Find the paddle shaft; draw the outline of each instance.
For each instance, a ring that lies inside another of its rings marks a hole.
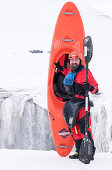
[[[88,129],[88,101],[89,97],[88,93],[88,89],[86,87],[85,94],[85,136],[87,139],[88,135],[87,131]],[[84,50],[84,54],[86,65],[86,83],[88,83],[88,60],[87,56],[88,58],[87,53],[87,47],[85,47]]]

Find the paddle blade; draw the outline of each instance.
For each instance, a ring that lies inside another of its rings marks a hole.
[[[92,58],[93,52],[93,45],[92,40],[90,36],[89,36],[85,37],[85,39],[83,40],[83,44],[84,54],[86,64],[89,63]]]
[[[93,152],[94,154],[93,149],[93,145],[90,139],[88,138],[84,138],[81,144],[79,155],[79,160],[85,164],[89,164],[93,157]]]

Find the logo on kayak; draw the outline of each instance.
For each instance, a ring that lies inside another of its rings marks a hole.
[[[63,137],[64,138],[65,138],[71,133],[64,128],[63,129],[59,131],[59,135]]]

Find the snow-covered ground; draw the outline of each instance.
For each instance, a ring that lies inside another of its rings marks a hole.
[[[111,164],[112,158],[112,154],[110,153],[97,153],[95,156],[95,160],[93,161],[88,165],[83,164],[78,160],[71,160],[67,157],[65,158],[59,157],[57,153],[54,151],[30,151],[12,150],[4,150],[4,149],[0,151],[0,165],[1,169],[5,170],[9,169],[7,170],[26,170],[43,170],[47,169],[52,170],[63,170],[61,169],[68,170],[75,170],[73,169],[84,170],[111,170],[112,168],[112,162]]]
[[[9,0],[0,1],[0,88],[2,88],[0,92],[0,112],[0,117],[2,114],[2,119],[3,127],[2,136],[0,133],[0,138],[5,137],[1,146],[7,146],[7,141],[13,145],[15,141],[16,131],[17,127],[16,122],[20,125],[22,115],[26,100],[33,99],[33,102],[40,105],[39,107],[47,108],[47,86],[48,66],[50,54],[49,52],[51,47],[53,32],[58,15],[62,7],[67,0]],[[111,52],[112,40],[112,4],[111,0],[72,0],[77,6],[83,19],[86,35],[90,35],[93,39],[94,51],[94,55],[92,60],[90,63],[90,68],[96,80],[98,81],[100,90],[103,94],[99,96],[91,96],[96,106],[91,110],[92,114],[92,126],[96,145],[98,150],[103,151],[112,151],[112,85],[111,70],[112,56]],[[0,150],[0,158],[3,169],[17,169],[27,168],[28,170],[32,168],[41,170],[46,168],[65,169],[71,169],[78,168],[78,170],[83,169],[104,169],[111,169],[112,153],[97,153],[93,162],[88,166],[83,165],[79,161],[69,160],[68,157],[64,158],[59,157],[55,151],[46,152],[40,151],[26,151]],[[32,50],[43,50],[43,53],[35,54],[28,52]],[[34,107],[34,103],[33,106],[28,105],[26,109],[29,114],[28,109]],[[29,142],[28,147],[32,149],[32,143]],[[30,132],[27,137],[31,140],[30,136],[32,133]],[[31,123],[29,115],[27,120]],[[29,131],[28,127],[24,127]],[[28,146],[24,145],[26,149]],[[19,110],[17,106],[20,106]],[[15,134],[12,134],[13,131]],[[43,109],[41,108],[43,113]]]

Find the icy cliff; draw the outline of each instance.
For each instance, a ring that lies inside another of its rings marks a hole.
[[[36,103],[33,101],[33,97],[32,97],[27,93],[23,92],[21,93],[19,92],[15,93],[3,92],[4,91],[0,92],[0,148],[8,148],[15,149],[13,148],[22,149],[32,149],[45,150],[49,150],[54,149],[54,146],[50,129],[48,121],[48,115],[47,110],[41,107]]]
[[[48,114],[47,109],[44,108],[46,102],[45,101],[45,93],[39,92],[26,91],[10,92],[1,90],[0,93],[0,148],[23,149],[49,150],[54,149],[55,149],[54,146],[50,129],[48,119]],[[108,152],[106,151],[112,152],[112,96],[110,91],[106,91],[108,92],[102,93],[99,95],[90,95],[91,100],[94,102],[94,106],[91,110],[92,126],[93,135],[97,152]]]
[[[92,108],[91,108],[92,126],[93,135],[95,143],[95,145],[97,149],[97,151],[105,152],[109,151],[112,152],[112,94],[111,90],[109,90],[99,95],[92,95],[91,98],[94,103],[94,107]]]

